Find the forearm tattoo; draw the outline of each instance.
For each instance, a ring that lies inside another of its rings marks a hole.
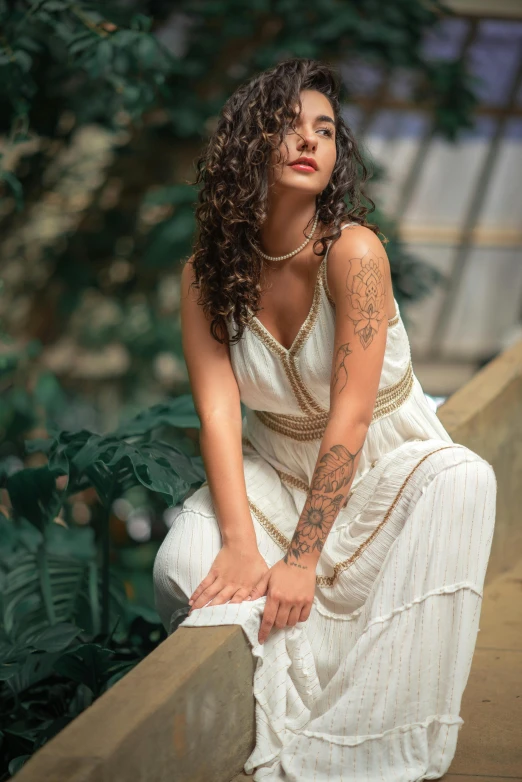
[[[355,314],[349,316],[355,325],[355,332],[359,337],[362,347],[366,350],[371,343],[385,317],[386,310],[385,305],[385,278],[383,273],[384,261],[376,256],[369,250],[364,257],[358,260],[357,266],[361,268],[357,274],[352,275],[352,262],[347,276],[346,285],[351,306]]]
[[[350,484],[353,476],[355,460],[363,445],[353,455],[343,444],[337,444],[331,447],[330,451],[322,456],[315,470],[310,489],[297,527],[295,531],[288,550],[284,557],[285,563],[299,567],[308,567],[297,563],[300,557],[315,551],[321,552],[325,541],[347,493],[340,490]]]
[[[348,377],[348,370],[344,363],[352,351],[349,346],[349,343],[345,343],[339,347],[336,354],[335,363],[336,364],[333,377],[333,388],[342,379],[345,381],[339,390],[339,394],[342,391],[346,384]]]

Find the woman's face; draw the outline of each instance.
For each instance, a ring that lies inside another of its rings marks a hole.
[[[329,183],[336,161],[336,130],[334,113],[331,104],[325,95],[315,90],[303,90],[300,94],[302,105],[302,111],[295,124],[286,134],[285,140],[279,148],[282,159],[278,165],[275,159],[276,153],[271,154],[273,163],[269,175],[270,192],[280,194],[291,190],[309,194],[314,196],[322,192]],[[302,155],[315,161],[315,167],[308,170],[291,164]]]

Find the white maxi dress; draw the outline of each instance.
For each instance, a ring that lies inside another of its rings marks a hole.
[[[256,661],[253,685],[256,720],[256,744],[243,769],[257,782],[272,780],[331,782],[410,782],[441,777],[450,767],[463,721],[459,713],[477,638],[484,582],[495,522],[496,480],[492,466],[465,446],[454,443],[430,406],[412,369],[409,341],[396,301],[396,316],[389,321],[383,366],[374,412],[351,490],[329,533],[317,565],[315,597],[309,619],[293,627],[273,628],[263,645],[257,639],[266,599],[209,606],[194,611],[180,626],[242,625]],[[259,551],[270,567],[283,557],[298,522],[315,467],[328,415],[336,310],[327,283],[327,251],[319,270],[311,309],[289,350],[278,343],[256,317],[252,319],[240,342],[231,346],[231,361],[246,411],[242,441],[245,481]],[[167,631],[171,630],[171,614],[206,577],[222,542],[207,482],[186,499],[158,552],[154,567],[155,603]]]

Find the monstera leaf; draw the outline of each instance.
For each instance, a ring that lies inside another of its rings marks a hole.
[[[171,426],[179,428],[200,428],[200,420],[195,409],[192,394],[184,394],[168,401],[157,404],[140,413],[132,419],[119,426],[115,433],[121,437],[127,437],[146,434],[160,426]]]
[[[49,508],[52,501],[56,502],[53,493],[55,477],[61,474],[68,476],[67,494],[73,494],[91,486],[95,487],[103,505],[107,508],[114,497],[139,484],[162,496],[170,506],[182,501],[191,487],[205,481],[205,472],[201,457],[190,457],[174,445],[157,437],[149,439],[149,435],[158,427],[169,425],[180,428],[194,428],[199,421],[194,411],[192,397],[187,395],[177,400],[156,406],[140,414],[110,434],[101,435],[83,430],[77,432],[55,431],[49,440],[26,441],[27,452],[44,451],[48,457],[48,465],[42,469],[40,481],[43,500],[39,503],[35,496],[39,494],[32,475],[21,475],[12,483],[15,488],[20,487],[20,508],[24,510],[24,503],[28,505],[28,518],[40,522],[44,506]],[[29,503],[23,496],[23,483],[32,484],[32,499]]]

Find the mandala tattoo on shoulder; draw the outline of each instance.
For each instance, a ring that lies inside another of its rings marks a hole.
[[[350,264],[350,270],[347,276],[346,285],[351,306],[355,313],[349,317],[355,325],[355,333],[359,337],[362,347],[366,350],[371,343],[385,317],[385,278],[383,273],[384,261],[369,250],[359,261],[360,269],[357,274],[351,275],[353,263]]]
[[[301,567],[297,562],[301,556],[316,551],[321,552],[325,541],[345,498],[344,494],[340,490],[350,483],[353,475],[355,459],[361,450],[362,446],[353,454],[342,444],[333,445],[329,452],[323,455],[315,470],[312,482],[301,517],[289,547],[284,557],[285,563]]]

